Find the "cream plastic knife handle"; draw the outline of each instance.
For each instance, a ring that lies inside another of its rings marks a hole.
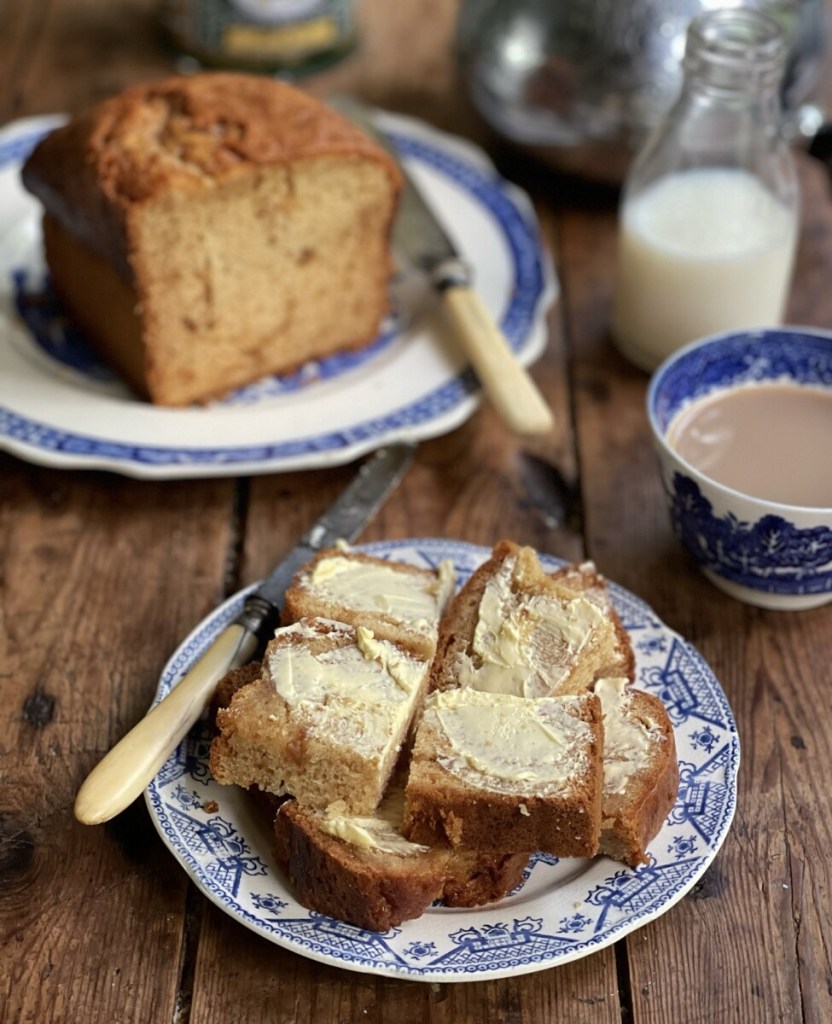
[[[529,436],[549,433],[554,427],[554,415],[530,376],[511,351],[508,343],[479,296],[468,283],[455,281],[438,281],[445,308],[456,333],[476,373],[484,392],[507,426],[518,435]]]
[[[99,824],[109,820],[123,810],[140,795],[205,709],[219,681],[228,669],[251,660],[258,646],[257,636],[241,622],[234,622],[225,629],[202,657],[168,694],[111,749],[86,778],[77,795],[74,807],[75,817],[84,824]]]

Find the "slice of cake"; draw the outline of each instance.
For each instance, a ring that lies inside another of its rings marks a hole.
[[[313,811],[292,800],[282,805],[275,818],[277,860],[286,872],[299,901],[308,908],[371,930],[385,931],[422,914],[429,904],[442,898],[447,905],[468,907],[499,900],[519,884],[529,855],[484,855],[477,852],[457,852],[444,845],[431,847],[407,841],[402,834],[404,794],[403,779],[398,779],[389,789],[378,809],[370,817],[345,814],[343,806],[333,805],[327,812]]]
[[[646,848],[661,827],[675,802],[679,783],[678,765],[673,728],[663,703],[654,695],[631,688],[626,678],[600,678],[593,689],[601,701],[604,725],[604,780],[600,851],[633,867],[647,862]]]
[[[259,787],[276,794],[289,793],[306,806],[322,810],[340,800],[349,814],[371,814],[379,803],[427,685],[429,662],[394,642],[377,638],[366,628],[320,619],[306,619],[278,630],[266,650],[261,678],[238,689],[228,707],[217,711],[218,733],[211,746],[210,765],[213,776],[219,783]]]
[[[388,285],[391,272],[390,233],[401,184],[400,171],[385,151],[347,120],[308,93],[267,76],[226,72],[207,72],[136,85],[94,106],[42,140],[23,166],[22,183],[42,202],[45,254],[53,287],[86,338],[139,395],[163,406],[202,402],[268,374],[288,371],[337,351],[365,346],[375,339],[388,306]]]
[[[601,814],[603,734],[600,699],[591,693],[570,697],[526,698],[465,688],[430,693],[418,727],[406,790],[404,833],[414,842],[430,845],[447,843],[456,848],[495,852],[540,850],[557,856],[593,856],[598,849]]]
[[[591,560],[577,564],[564,566],[551,575],[555,581],[584,596],[598,606],[613,624],[616,636],[614,659],[609,666],[604,666],[602,671],[611,676],[626,676],[630,682],[634,682],[636,670],[635,656],[629,634],[624,627],[612,601],[607,581]]]
[[[485,692],[534,697],[562,694],[578,694],[588,689],[604,666],[617,663],[617,634],[612,620],[596,602],[554,580],[542,568],[534,550],[504,540],[496,545],[490,558],[476,570],[450,604],[442,623],[430,689],[471,688]]]
[[[305,617],[323,617],[371,629],[377,637],[392,639],[411,648],[425,658],[432,658],[436,648],[439,619],[456,584],[451,562],[443,562],[436,571],[374,557],[360,552],[333,548],[323,550],[298,572],[285,595],[282,616],[285,623]]]

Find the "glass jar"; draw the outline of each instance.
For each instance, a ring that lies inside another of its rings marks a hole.
[[[624,355],[643,370],[652,371],[667,355],[692,340],[722,331],[777,324],[782,319],[791,278],[798,230],[798,185],[793,156],[781,134],[780,90],[788,50],[786,38],[777,22],[752,8],[718,9],[695,18],[688,28],[680,97],[637,156],[625,180],[621,197],[619,251],[612,328],[615,342]]]
[[[347,54],[355,43],[354,0],[163,0],[161,10],[162,27],[177,48],[206,65],[258,72],[304,73],[318,70]]]

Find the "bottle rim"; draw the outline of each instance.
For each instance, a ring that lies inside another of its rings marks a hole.
[[[781,26],[771,17],[755,9],[746,8],[722,8],[702,13],[693,19],[688,27],[684,59],[685,68],[700,67],[704,64],[729,72],[741,71],[762,74],[770,72],[782,72],[787,54],[787,38]]]

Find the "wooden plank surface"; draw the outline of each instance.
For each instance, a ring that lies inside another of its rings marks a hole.
[[[70,810],[77,787],[92,764],[146,710],[162,666],[182,638],[222,598],[263,575],[345,485],[354,468],[217,481],[140,482],[105,473],[55,472],[0,455],[0,1016],[1,1024],[133,1021],[187,1024],[336,1021],[541,1024],[558,1018],[582,1024],[792,1021],[818,1024],[832,1019],[830,777],[832,773],[831,610],[788,615],[747,608],[721,595],[701,577],[671,537],[644,412],[646,376],[628,366],[611,345],[607,328],[615,258],[615,194],[566,181],[498,148],[499,169],[531,192],[561,281],[561,300],[550,316],[551,342],[533,373],[558,416],[558,431],[544,442],[517,444],[486,407],[453,434],[425,443],[402,486],[366,531],[365,539],[442,535],[488,546],[504,535],[569,560],[592,556],[605,574],[644,598],[665,622],[695,644],[713,667],[732,705],[743,744],[736,823],[712,867],[693,891],[661,918],[610,948],[554,970],[475,984],[429,985],[338,970],[283,950],[250,933],[197,893],[157,836],[141,800],[108,826],[91,829],[75,824]],[[0,120],[80,106],[127,83],[171,70],[176,60],[160,41],[153,0],[124,0],[107,6],[88,0],[50,0],[41,5],[5,4],[0,42]],[[374,101],[485,142],[457,86],[451,53],[456,1],[361,2],[361,45],[352,57],[305,84],[316,93],[353,88]],[[832,327],[832,203],[825,174],[803,161],[803,236],[789,317],[801,323]]]

